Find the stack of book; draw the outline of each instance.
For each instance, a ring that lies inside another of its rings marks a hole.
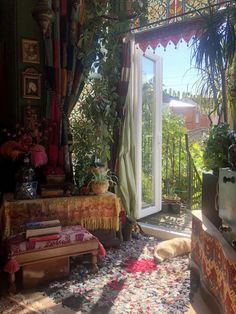
[[[62,229],[60,221],[56,219],[56,220],[43,221],[29,222],[26,223],[26,239],[27,239],[31,241],[43,241],[54,240],[59,239],[60,235],[58,234],[60,233]]]

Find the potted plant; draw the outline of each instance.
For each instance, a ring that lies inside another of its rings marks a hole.
[[[91,178],[89,182],[89,186],[90,185],[93,192],[97,195],[103,194],[107,192],[109,187],[111,184],[114,185],[116,184],[116,176],[112,175],[109,173],[109,169],[105,170],[107,171],[99,172],[92,172],[91,174]]]
[[[165,211],[169,211],[173,213],[178,214],[180,213],[181,201],[180,197],[175,193],[175,189],[174,188],[170,188],[168,192],[168,194],[164,194],[163,197],[163,208]]]
[[[204,215],[218,228],[222,223],[219,213],[218,202],[216,203],[218,182],[219,168],[222,168],[228,166],[228,147],[230,143],[229,134],[229,125],[225,123],[220,123],[220,124],[212,126],[209,131],[208,139],[205,142],[205,147],[203,151],[203,161],[207,171],[211,170],[212,172],[203,172],[202,201],[202,210]]]
[[[227,94],[228,69],[233,63],[236,47],[236,40],[234,24],[235,24],[235,9],[234,5],[229,4],[219,11],[216,11],[215,7],[209,1],[208,11],[203,13],[199,12],[202,17],[202,23],[193,45],[193,58],[196,68],[200,71],[201,77],[199,81],[201,94],[203,96],[207,99],[213,99],[208,117],[212,124],[211,116],[215,111],[218,116],[218,121],[228,122],[228,92]]]
[[[220,123],[220,124],[212,126],[210,129],[208,138],[205,142],[205,148],[203,152],[203,158],[204,164],[207,170],[212,170],[214,175],[218,175],[219,171],[219,168],[226,167],[228,166],[228,148],[230,143],[229,142],[229,125],[226,123]]]
[[[90,167],[90,172],[98,172],[96,171],[104,172],[107,168],[107,163],[110,159],[111,144],[113,140],[113,134],[114,122],[116,118],[115,101],[115,91],[108,90],[107,85],[104,79],[92,78],[86,85],[87,89],[85,89],[77,106],[77,108],[74,112],[74,118],[71,120],[74,143],[73,150],[74,154],[74,158],[73,162],[75,170],[75,178],[77,183],[80,187],[86,184],[87,176]]]

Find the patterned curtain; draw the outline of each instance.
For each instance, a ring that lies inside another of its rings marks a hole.
[[[49,158],[48,173],[54,173],[59,174],[65,172],[67,176],[71,176],[72,174],[69,150],[68,149],[68,115],[74,106],[79,94],[83,69],[80,59],[77,58],[78,52],[77,44],[81,35],[81,28],[83,24],[85,11],[84,1],[58,0],[52,0],[52,8],[55,14],[55,20],[53,24],[52,31],[45,40],[46,61],[47,71],[46,77],[50,87],[51,92],[50,96],[51,110],[50,115],[52,122],[52,131],[49,140],[48,154]]]

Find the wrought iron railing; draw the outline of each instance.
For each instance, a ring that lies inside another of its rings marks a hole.
[[[195,209],[201,207],[202,183],[201,176],[200,176],[192,158],[189,146],[188,136],[187,134],[183,136],[182,135],[175,137],[166,137],[167,142],[165,146],[166,150],[163,151],[162,174],[162,194],[168,196],[174,193],[180,197],[183,203],[185,203],[188,209]]]
[[[188,164],[188,191],[187,206],[189,209],[193,209],[200,208],[201,204],[202,194],[202,180],[198,172],[193,160],[189,147],[188,136],[187,134],[185,135],[186,149]]]

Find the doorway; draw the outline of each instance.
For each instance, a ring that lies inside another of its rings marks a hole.
[[[136,171],[137,193],[137,218],[141,218],[160,211],[161,209],[161,161],[162,157],[161,148],[161,138],[162,126],[161,128],[162,114],[162,59],[155,54],[148,52],[144,54],[140,48],[135,46],[134,53],[134,74],[133,78],[134,102],[134,114],[136,141]]]

